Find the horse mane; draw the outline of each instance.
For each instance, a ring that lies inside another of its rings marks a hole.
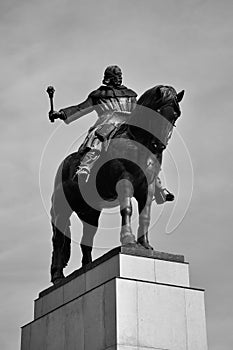
[[[160,92],[160,87],[161,89],[162,85],[158,85],[158,86],[153,87],[144,92],[140,97],[137,102],[137,106],[144,106],[150,108],[154,110],[158,108],[158,107],[162,102],[162,96]]]
[[[165,119],[158,109],[168,104],[176,105],[179,111],[179,107],[177,99],[177,93],[175,89],[170,86],[158,85],[151,88],[144,92],[137,102],[136,108],[132,112],[130,118],[130,122],[128,126],[128,130],[129,134],[133,136],[134,139],[147,146],[153,143],[163,143],[163,138],[161,134],[161,130],[166,124]]]
[[[137,105],[145,106],[154,110],[158,109],[158,108],[167,103],[171,100],[175,100],[177,93],[175,89],[173,87],[165,85],[158,85],[156,86],[151,88],[144,92],[137,102]]]
[[[151,88],[144,92],[138,100],[137,103],[136,108],[132,111],[130,120],[133,124],[135,122],[139,126],[144,124],[145,118],[149,117],[153,115],[154,111],[156,111],[161,107],[173,100],[177,104],[178,104],[176,100],[177,92],[173,87],[164,85],[158,85]],[[144,116],[142,119],[142,115]]]

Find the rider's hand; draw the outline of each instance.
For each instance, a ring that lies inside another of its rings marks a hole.
[[[65,120],[66,118],[65,114],[63,113],[65,112],[59,111],[61,112],[55,111],[51,112],[50,110],[49,114],[49,118],[52,123],[55,119],[60,119]]]

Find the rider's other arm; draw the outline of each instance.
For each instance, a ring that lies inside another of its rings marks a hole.
[[[137,100],[136,97],[132,97],[131,100],[131,107],[130,112],[131,112],[135,109],[137,104]]]
[[[62,118],[66,124],[70,124],[72,122],[89,113],[93,111],[94,109],[92,98],[91,99],[90,94],[87,99],[83,102],[77,105],[61,109],[59,112],[63,113],[64,117],[65,118]]]

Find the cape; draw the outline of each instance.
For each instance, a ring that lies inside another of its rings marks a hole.
[[[117,88],[112,86],[101,86],[96,90],[90,93],[89,97],[93,98],[95,101],[95,99],[108,98],[112,98],[119,97],[117,98],[124,97],[137,97],[137,93],[123,85],[122,85],[118,87]]]

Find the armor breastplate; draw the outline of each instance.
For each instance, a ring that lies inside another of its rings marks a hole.
[[[117,98],[113,97],[111,98],[102,98],[97,102],[96,109],[97,112],[99,117],[100,117],[107,114],[108,115],[114,112],[131,112],[133,108],[132,103],[132,98],[130,97],[119,97]]]

